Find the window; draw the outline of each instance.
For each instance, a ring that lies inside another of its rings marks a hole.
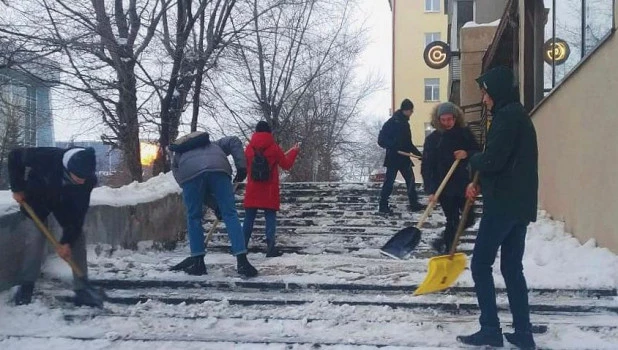
[[[440,96],[439,92],[440,88],[440,82],[439,78],[426,78],[425,81],[425,101],[438,101],[440,100]]]
[[[440,1],[442,0],[425,0],[425,12],[439,12],[440,10]]]
[[[564,59],[553,62],[549,59],[544,62],[544,82],[545,92],[549,92],[555,87],[593,50],[612,32],[613,19],[614,13],[613,1],[605,0],[564,0],[558,1],[544,0],[544,6],[548,11],[544,37],[547,45],[554,45],[553,38],[563,44],[557,44],[554,53]],[[561,55],[564,51],[568,48],[569,55]],[[544,50],[550,50],[551,46],[547,46]]]
[[[441,40],[441,34],[440,32],[437,32],[433,33],[425,33],[425,46],[429,45],[432,42]]]

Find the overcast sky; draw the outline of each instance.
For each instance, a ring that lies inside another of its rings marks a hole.
[[[387,0],[358,0],[359,7],[355,15],[359,24],[363,23],[368,30],[369,44],[360,59],[359,75],[377,75],[381,77],[383,82],[382,89],[376,92],[367,100],[359,117],[370,119],[376,119],[387,120],[390,106],[391,86],[391,75],[392,49],[391,44],[392,32],[390,7]],[[85,123],[83,114],[88,112],[72,107],[72,103],[67,99],[63,97],[64,93],[56,88],[52,92],[52,105],[54,117],[55,135],[56,141],[64,141],[72,139],[79,140],[99,140],[104,129],[97,122]]]

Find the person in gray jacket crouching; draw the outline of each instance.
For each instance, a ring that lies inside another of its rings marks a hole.
[[[238,137],[227,137],[211,142],[208,133],[202,132],[194,132],[179,139],[168,147],[172,153],[171,166],[174,177],[183,190],[183,199],[186,209],[188,234],[191,253],[190,257],[171,268],[172,271],[182,271],[192,275],[203,275],[207,273],[204,261],[205,252],[204,237],[204,230],[202,226],[203,206],[204,198],[208,195],[214,196],[226,228],[231,245],[231,253],[237,257],[237,273],[245,277],[255,277],[259,272],[247,261],[247,250],[241,226],[236,209],[233,186],[231,181],[232,169],[227,157],[232,154],[237,172],[232,182],[241,182],[246,178],[247,172],[246,160],[242,143]]]

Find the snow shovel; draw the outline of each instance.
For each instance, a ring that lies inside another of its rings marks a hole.
[[[91,285],[87,279],[84,272],[76,265],[73,259],[69,258],[64,260],[69,264],[71,268],[84,287],[84,291],[89,294],[92,299],[96,304],[97,307],[102,308],[105,297],[104,293]],[[36,214],[29,204],[22,202],[21,205],[32,219],[38,228],[50,242],[56,250],[60,245],[60,244],[53,234],[49,230]]]
[[[465,229],[467,218],[475,199],[467,199],[458,228],[448,255],[437,256],[430,259],[428,263],[428,273],[424,281],[416,290],[413,295],[419,295],[431,293],[443,290],[448,288],[456,281],[467,265],[467,256],[463,253],[455,253],[459,240],[460,236]],[[478,181],[479,173],[476,172],[472,183],[476,185]]]
[[[397,232],[380,250],[381,254],[397,259],[403,259],[413,251],[419,243],[421,238],[421,233],[420,229],[434,208],[441,193],[460,162],[460,159],[456,159],[441,183],[434,196],[434,201],[430,202],[421,218],[415,227],[407,227]]]

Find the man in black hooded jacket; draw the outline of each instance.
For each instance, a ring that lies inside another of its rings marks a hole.
[[[87,275],[86,243],[82,228],[89,206],[91,193],[97,181],[95,173],[96,165],[94,148],[77,148],[65,149],[50,147],[39,147],[37,148],[20,148],[12,150],[8,157],[8,167],[10,184],[14,199],[20,204],[25,203],[29,204],[40,219],[45,220],[51,212],[62,228],[63,232],[57,252],[62,259],[72,258],[81,270]],[[45,237],[42,233],[32,230],[26,238],[26,248],[22,264],[18,289],[13,299],[16,305],[28,304],[31,302],[35,282],[39,275],[46,241]],[[99,301],[93,300],[91,294],[85,291],[84,281],[74,274],[74,290],[76,294],[74,301],[76,305],[99,306]],[[22,212],[27,216],[26,212],[22,208]]]
[[[425,208],[418,201],[418,196],[416,191],[414,174],[412,170],[413,165],[408,155],[401,154],[400,152],[412,154],[422,158],[422,153],[415,147],[412,141],[411,131],[409,121],[414,109],[414,104],[408,99],[404,99],[401,104],[401,108],[395,112],[391,118],[383,125],[378,138],[378,142],[379,146],[386,149],[386,153],[384,165],[387,169],[381,192],[381,196],[379,206],[379,212],[385,214],[392,214],[393,212],[387,203],[392,192],[394,183],[398,172],[401,173],[406,183],[409,201],[409,208],[413,211],[418,211]]]
[[[482,330],[469,336],[461,336],[457,338],[462,343],[478,346],[503,346],[503,338],[498,317],[492,267],[499,249],[501,248],[500,267],[506,286],[510,309],[513,316],[514,333],[504,333],[508,341],[522,349],[535,349],[535,344],[531,330],[527,285],[523,272],[522,262],[525,246],[525,240],[528,224],[536,220],[538,187],[538,153],[536,133],[532,121],[519,101],[512,71],[505,67],[495,67],[477,79],[483,95],[483,102],[492,113],[492,122],[487,135],[487,143],[483,152],[474,154],[470,159],[471,168],[480,172],[480,187],[468,184],[466,196],[474,199],[481,190],[483,195],[483,214],[474,247],[471,269],[481,315],[479,321]]]

